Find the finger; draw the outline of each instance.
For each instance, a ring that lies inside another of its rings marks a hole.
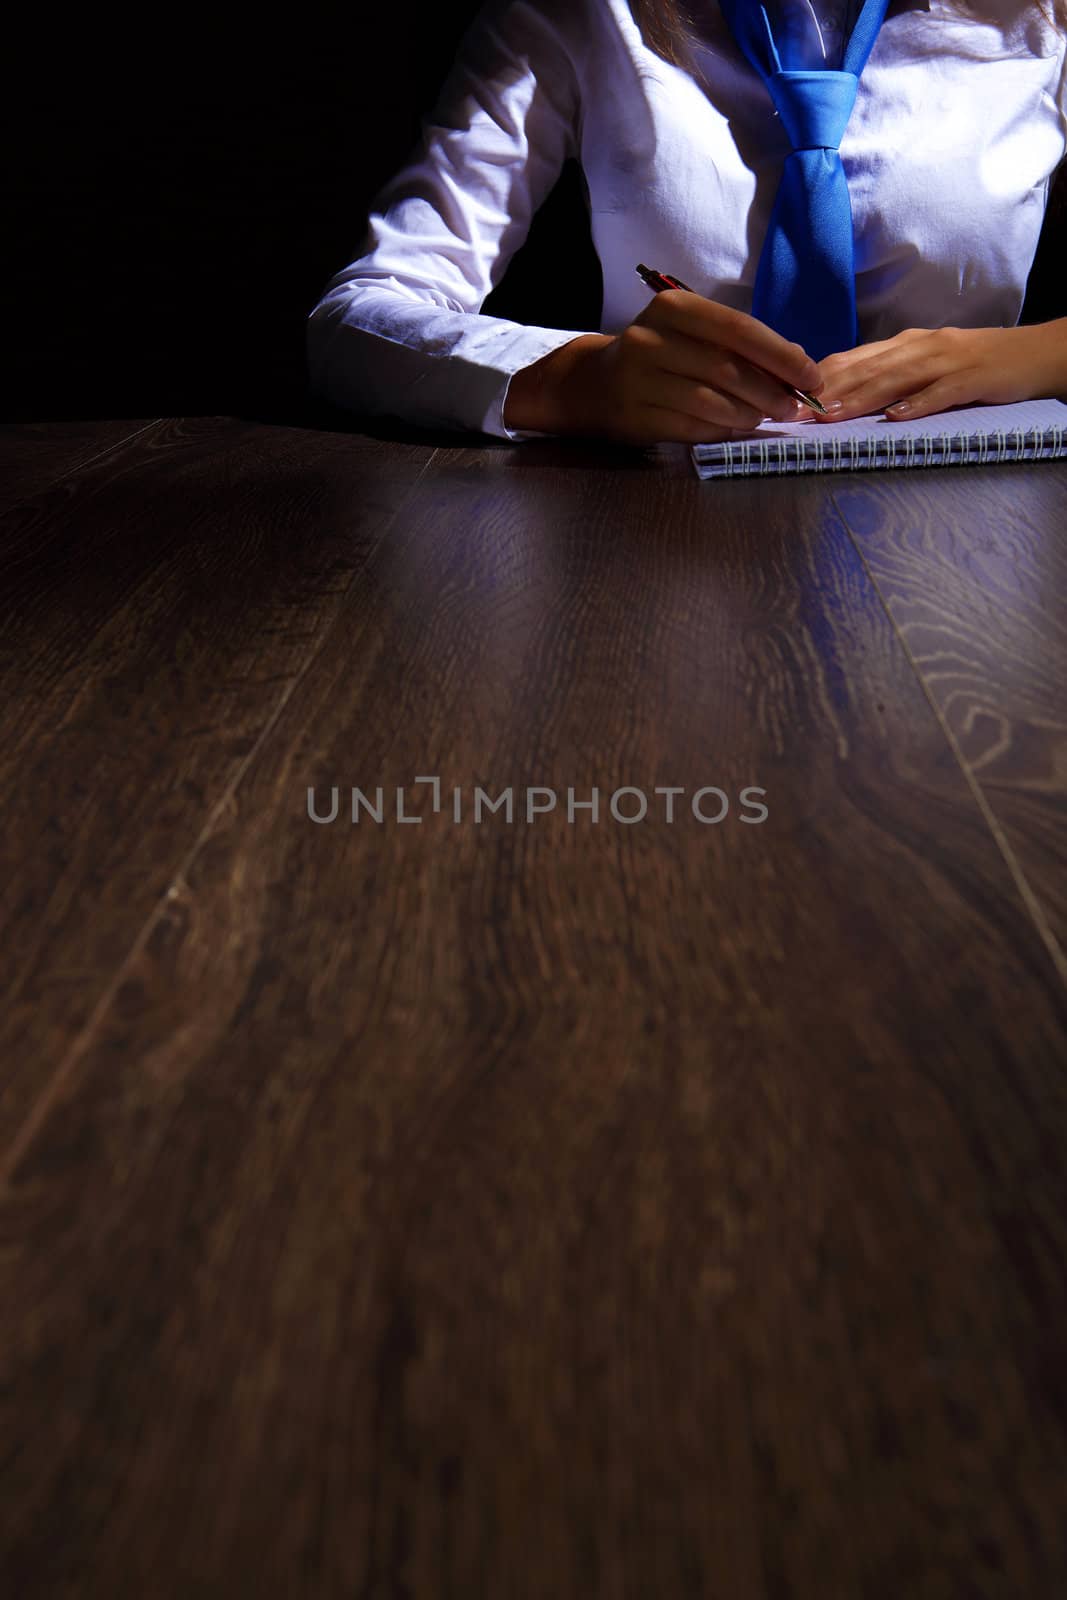
[[[663,291],[655,297],[669,325],[697,340],[722,345],[751,363],[788,383],[812,392],[822,386],[823,378],[818,366],[799,345],[783,338],[767,325],[747,314],[687,291]]]
[[[815,421],[825,423],[851,420],[865,416],[880,413],[885,409],[885,402],[866,403],[848,395],[827,405],[827,414],[813,413]]]
[[[709,384],[693,380],[670,371],[661,371],[657,373],[647,401],[688,416],[695,422],[751,431],[760,425],[766,414],[761,408]]]
[[[873,359],[868,366],[843,376],[839,383],[831,382],[825,395],[840,403],[834,420],[842,420],[877,413],[926,389],[935,382],[953,381],[959,372],[945,373],[945,356],[930,352],[915,351],[914,346],[911,354],[898,349]]]
[[[845,420],[883,412],[890,421],[922,417],[980,400],[982,385],[978,371],[942,375],[924,386],[912,389],[900,382],[892,386],[883,386],[874,395],[861,393],[843,396],[841,408],[830,419],[820,418],[815,420]]]
[[[692,384],[704,385],[758,412],[760,419],[794,420],[799,403],[783,382],[730,350],[695,339],[672,329],[634,323],[626,335],[650,354],[657,369]],[[683,400],[676,398],[676,404],[684,409]]]
[[[928,416],[957,407],[975,403],[981,399],[977,372],[963,372],[942,378],[884,408],[888,419],[913,419]]]
[[[686,339],[675,343],[664,352],[668,370],[692,383],[710,388],[758,412],[761,420],[768,417],[781,421],[794,420],[801,404],[780,380],[727,349],[711,352],[697,341]]]
[[[638,393],[639,401],[654,402],[682,413],[692,414],[712,424],[753,429],[768,415],[792,415],[795,403],[778,382],[727,353],[673,332],[635,323],[622,336],[637,348],[637,360],[644,369]]]
[[[915,341],[929,338],[928,330],[911,330],[906,349],[901,348],[902,335],[891,341],[884,341],[879,353],[857,359],[853,353],[841,359],[830,357],[825,364],[827,383],[819,395],[824,405],[834,410],[832,418],[817,413],[815,421],[848,420],[884,411],[892,404],[919,392],[937,379],[947,376],[945,355],[932,347],[925,349]]]

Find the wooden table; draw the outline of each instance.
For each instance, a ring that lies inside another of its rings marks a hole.
[[[202,417],[3,427],[1,1216],[0,1571],[6,1596],[157,1600],[245,1596],[433,1600],[785,1600],[1054,1600],[1067,1581],[1067,462],[699,483],[681,445],[634,451],[579,440],[523,443]]]

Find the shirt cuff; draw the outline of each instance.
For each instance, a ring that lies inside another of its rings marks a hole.
[[[508,370],[501,371],[497,385],[480,425],[482,431],[491,436],[517,442],[533,439],[559,437],[550,431],[509,429],[503,422],[503,415],[511,382],[516,373],[571,341],[585,335],[579,330],[556,330],[537,328],[528,331],[536,336],[536,348],[531,340],[531,348],[517,361],[512,354],[508,360]]]

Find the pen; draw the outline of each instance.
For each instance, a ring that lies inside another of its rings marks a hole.
[[[648,287],[657,292],[674,288],[693,292],[680,279],[651,269],[639,263],[636,270]],[[778,380],[789,393],[820,414],[829,415],[825,407],[814,397],[782,380]]]

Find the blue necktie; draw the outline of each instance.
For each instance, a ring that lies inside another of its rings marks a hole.
[[[751,314],[803,348],[815,360],[858,345],[852,208],[839,147],[857,96],[859,78],[886,13],[890,0],[866,0],[849,36],[840,69],[788,70],[782,63],[765,6],[757,0],[720,0],[721,9],[740,48],[766,83],[792,149],[786,158],[757,269]]]

